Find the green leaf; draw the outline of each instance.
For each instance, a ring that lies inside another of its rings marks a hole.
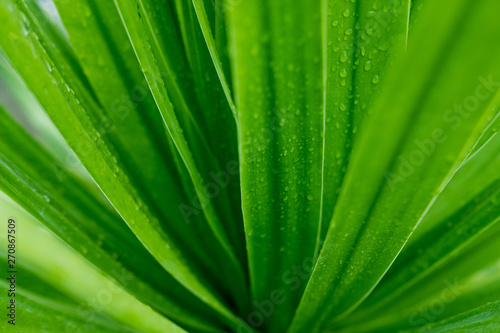
[[[500,262],[497,256],[491,254],[500,252],[500,224],[496,223],[489,231],[482,234],[476,239],[465,247],[461,255],[457,256],[446,262],[435,270],[407,288],[400,296],[370,312],[364,312],[361,307],[341,321],[331,323],[330,330],[335,332],[370,331],[377,332],[394,331],[422,326],[428,323],[455,315],[494,300],[500,299]]]
[[[326,1],[328,7],[326,15],[327,49],[326,122],[325,159],[325,187],[321,236],[325,237],[332,219],[334,209],[344,178],[355,139],[378,88],[385,79],[384,75],[386,67],[405,49],[407,33],[409,1],[396,1],[390,0],[378,1],[371,0],[367,1]]]
[[[102,274],[76,253],[68,248],[59,240],[52,235],[35,220],[19,207],[1,198],[2,214],[2,220],[7,220],[7,210],[10,218],[15,220],[16,241],[15,256],[17,262],[22,262],[24,268],[35,274],[39,278],[79,302],[78,313],[80,317],[84,314],[86,321],[93,321],[96,310],[101,312],[124,325],[137,330],[152,332],[185,332],[170,321],[136,299]],[[1,240],[2,247],[7,249],[7,236],[3,234]],[[23,275],[23,271],[18,271],[16,278],[21,279]],[[18,313],[19,322],[23,321],[23,313]],[[37,299],[29,296],[30,301]],[[3,326],[6,321],[2,321]]]
[[[488,127],[481,137],[481,138],[469,155],[473,156],[479,152],[481,150],[492,140],[496,137],[500,128],[500,112],[499,112],[496,117],[492,119],[489,123]]]
[[[408,47],[408,55],[399,62],[388,75],[383,93],[373,104],[371,115],[356,142],[342,192],[336,207],[332,223],[321,253],[289,332],[319,332],[328,320],[344,316],[357,307],[368,295],[386,272],[420,220],[466,157],[485,129],[485,123],[496,115],[499,95],[494,96],[492,86],[484,82],[500,75],[500,67],[496,59],[498,48],[491,50],[498,32],[490,8],[499,6],[494,1],[478,2],[459,1],[452,6],[439,2],[433,3],[430,13],[422,23]],[[453,104],[463,100],[462,111],[453,110]],[[482,86],[481,95],[475,96],[478,86]],[[461,80],[448,80],[454,75],[459,75]],[[401,82],[405,82],[405,88],[401,90]]]
[[[461,168],[442,192],[413,235],[384,278],[374,291],[355,313],[367,317],[370,311],[380,307],[397,297],[413,284],[424,276],[428,275],[454,257],[461,255],[468,244],[472,242],[484,232],[490,232],[492,225],[498,223],[500,216],[500,182],[498,172],[500,165],[500,138],[496,138]]]
[[[80,315],[76,306],[63,303],[34,296],[31,293],[27,298],[22,292],[16,294],[16,311],[18,313],[15,326],[7,323],[8,318],[0,323],[0,328],[4,332],[18,332],[20,331],[28,333],[53,332],[65,332],[77,329],[80,332],[109,332],[113,333],[126,332],[138,332],[116,324],[111,322],[105,321],[100,318],[96,318],[92,321],[88,321],[84,316]],[[0,299],[3,304],[9,304],[10,300],[5,292]],[[0,284],[2,288],[8,289],[7,283],[3,281]]]
[[[226,332],[288,333],[421,331],[496,330],[493,322],[477,311],[471,316],[461,314],[500,298],[500,136],[500,83],[498,1],[354,0],[290,1],[198,0],[0,0],[0,102],[7,110],[0,107],[0,190],[28,211],[31,217],[17,207],[0,204],[2,214],[13,214],[20,227],[16,253],[21,331],[54,330],[221,333]],[[40,221],[64,244],[38,226]],[[104,305],[102,296],[112,295]]]
[[[69,86],[61,74],[67,68],[58,68],[44,48],[43,39],[36,27],[29,22],[25,15],[21,14],[9,0],[2,0],[0,13],[3,23],[4,33],[0,38],[0,44],[3,50],[35,95],[61,133],[115,208],[145,246],[165,269],[184,286],[203,301],[210,305],[224,317],[236,324],[238,322],[222,303],[216,293],[205,280],[206,276],[198,273],[196,268],[188,264],[185,255],[181,252],[173,239],[163,231],[158,220],[151,211],[124,170],[124,163],[116,152],[114,146],[106,136],[100,135],[98,124],[92,121],[102,118],[102,111],[86,99],[81,99]]]
[[[404,296],[404,291],[424,277],[433,273],[437,268],[441,267],[452,258],[462,255],[469,244],[479,237],[483,233],[491,232],[492,225],[500,223],[500,182],[497,181],[461,209],[437,226],[430,230],[417,241],[408,246],[396,260],[382,281],[359,309],[358,313],[365,317],[370,317],[370,311],[378,310],[382,306],[398,297]]]
[[[191,1],[175,1],[175,9],[179,22],[180,33],[190,69],[193,75],[193,83],[196,88],[194,91],[200,107],[198,119],[198,123],[205,124],[207,128],[204,132],[204,136],[214,154],[217,158],[222,172],[230,168],[238,169],[237,137],[235,117],[237,113],[215,47],[203,5],[191,3]],[[245,241],[241,209],[241,199],[238,173],[232,176],[222,189],[222,198],[228,192],[230,206],[219,207],[219,213],[239,260],[243,263],[246,271]],[[205,179],[213,178],[215,165],[211,165],[205,172]],[[163,48],[167,49],[171,43],[165,42]],[[201,167],[207,168],[206,163],[201,162]],[[219,198],[213,198],[216,205]],[[188,87],[184,91],[193,90]],[[228,216],[227,212],[233,214]]]
[[[225,75],[225,78],[229,87],[233,86],[232,85],[232,81],[230,63],[228,49],[228,39],[226,26],[225,11],[224,2],[227,2],[227,0],[214,0],[215,24],[215,32],[213,33],[218,54],[221,64],[223,70]],[[206,6],[210,6],[210,2],[205,0]]]
[[[418,26],[420,19],[421,21],[426,14],[429,1],[423,0],[411,0],[410,11],[409,37],[412,38],[413,31],[415,26]]]
[[[50,120],[43,111],[36,99],[18,76],[15,71],[4,57],[0,54],[0,79],[6,89],[7,96],[0,101],[0,104],[8,110],[17,110],[11,115],[16,119],[30,129],[30,132],[42,146],[52,153],[57,160],[66,165],[70,164],[74,171],[91,181],[85,170],[78,161]],[[6,97],[10,95],[10,100]]]
[[[155,213],[170,236],[175,237],[185,256],[193,258],[192,263],[201,267],[207,276],[216,276],[212,279],[222,289],[226,283],[227,275],[221,274],[221,266],[225,268],[227,259],[207,223],[199,212],[190,214],[196,208],[184,208],[196,195],[186,183],[190,183],[189,176],[173,144],[165,131],[160,114],[138,63],[115,5],[110,2],[80,1],[78,5],[65,1],[56,1],[57,5],[76,52],[103,106],[103,116],[108,125],[103,134],[112,139],[125,150],[120,153],[126,158],[126,170],[134,179],[148,205]],[[212,248],[214,253],[207,253],[206,247]],[[95,13],[89,18],[85,13]],[[102,21],[101,17],[108,18]],[[136,139],[136,134],[141,140]]]
[[[289,323],[304,288],[316,252],[321,215],[324,136],[324,70],[323,65],[321,4],[297,0],[292,7],[285,1],[244,1],[233,7],[228,2],[226,11],[231,65],[233,72],[233,84],[239,116],[239,132],[242,205],[246,234],[252,298],[257,303],[268,301],[272,295],[278,295],[282,301],[274,310],[273,315],[266,319],[265,327],[270,330],[283,331]]]
[[[192,66],[194,61],[210,63],[203,58],[207,57],[205,49],[200,42],[204,40],[212,65],[204,66],[204,70],[213,66],[216,72],[218,79],[216,84],[220,84],[223,92],[223,98],[232,111],[235,117],[237,117],[237,112],[234,105],[229,87],[226,80],[226,76],[220,59],[219,54],[213,34],[214,28],[210,29],[210,24],[204,4],[205,0],[193,0],[185,6],[177,0],[177,9],[184,8],[178,12],[181,17],[181,23],[185,45],[198,48],[194,50],[188,50]],[[215,90],[211,95],[218,95]],[[201,67],[196,69],[200,71]],[[210,5],[206,5],[210,8]],[[191,26],[187,26],[189,23]],[[198,28],[196,24],[200,26]],[[197,73],[199,76],[201,73]]]
[[[171,73],[170,66],[158,41],[155,31],[148,18],[151,14],[141,1],[137,2],[133,0],[116,0],[123,21],[139,62],[143,69],[145,76],[162,116],[165,127],[179,152],[192,180],[205,215],[214,233],[228,256],[229,263],[232,267],[234,283],[229,285],[235,292],[240,291],[239,295],[246,296],[246,286],[244,270],[237,258],[235,250],[228,238],[227,231],[223,227],[218,212],[227,213],[230,209],[217,209],[210,195],[206,192],[205,183],[210,173],[214,170],[220,170],[210,148],[198,128],[194,126],[190,142],[187,141],[170,100],[165,80],[160,73]],[[239,320],[227,310],[227,308],[205,293],[202,298],[210,303],[233,324],[239,325]],[[226,207],[229,205],[227,193],[221,192],[216,199]],[[244,303],[244,298],[238,300]]]
[[[409,245],[418,240],[431,229],[444,222],[468,203],[499,179],[498,169],[500,166],[500,137],[495,136],[479,151],[465,160],[461,167],[444,189],[439,195],[436,201],[426,214],[409,240]]]
[[[0,188],[42,222],[54,233],[98,268],[146,303],[170,317],[190,327],[206,329],[211,326],[204,321],[209,321],[210,315],[194,319],[190,312],[195,308],[201,313],[210,313],[210,309],[204,306],[193,296],[162,269],[128,228],[125,228],[121,219],[95,199],[80,180],[71,175],[70,171],[52,162],[52,157],[41,147],[18,125],[13,122],[0,107],[0,117],[2,124],[0,131],[0,149],[1,153],[0,172],[1,176]],[[23,154],[19,154],[19,147],[23,148]],[[133,281],[129,280],[130,275],[134,277]]]
[[[477,333],[484,332],[484,333],[496,331],[500,329],[500,301],[496,301],[467,312],[439,322],[430,324],[418,330],[411,330],[407,332],[433,333],[444,332],[455,332],[458,330]]]
[[[219,157],[222,166],[232,164],[237,165],[238,157],[237,126],[236,120],[238,116],[230,89],[227,82],[228,68],[227,50],[220,50],[220,48],[227,48],[216,41],[213,36],[214,27],[211,30],[206,8],[210,10],[213,5],[210,1],[195,0],[191,1],[182,1],[176,0],[177,8],[183,39],[190,65],[198,90],[198,98],[203,109],[204,116],[203,120],[208,124],[209,131],[206,136],[210,139],[212,148]],[[243,218],[241,212],[241,193],[239,177],[229,182],[228,187],[234,219],[227,228],[235,241],[233,245],[238,252],[239,260],[246,265],[245,237],[243,227]],[[217,13],[216,22],[219,35],[225,34],[225,30],[221,32],[221,13]],[[226,58],[224,64],[219,55],[220,51],[225,52]]]

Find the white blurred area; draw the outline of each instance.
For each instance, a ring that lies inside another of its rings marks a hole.
[[[0,107],[4,108],[16,121],[20,124],[46,149],[53,155],[54,159],[67,168],[73,173],[89,182],[93,182],[85,169],[71,149],[67,145],[65,141],[21,78],[17,74],[15,70],[11,67],[8,60],[3,55],[0,48]],[[40,7],[51,21],[59,28],[63,34],[67,39],[67,34],[63,26],[53,1],[51,0],[36,0]]]

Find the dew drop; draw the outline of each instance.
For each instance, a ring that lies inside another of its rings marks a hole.
[[[347,58],[347,54],[345,51],[341,53],[340,57],[340,61],[343,63],[345,63],[347,61],[348,57]]]
[[[367,61],[364,66],[365,71],[369,71],[370,70],[372,66],[371,61]]]

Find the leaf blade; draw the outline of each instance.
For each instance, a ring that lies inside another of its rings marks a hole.
[[[2,0],[2,17],[5,24],[6,33],[0,40],[3,49],[40,102],[69,144],[94,178],[115,208],[141,241],[145,243],[147,248],[163,267],[173,275],[180,283],[206,303],[211,304],[220,311],[222,316],[232,317],[214,294],[215,293],[199,275],[193,272],[194,268],[187,263],[185,257],[178,249],[175,242],[162,230],[158,221],[151,213],[130,182],[120,161],[114,160],[117,155],[105,137],[98,137],[95,125],[85,112],[100,111],[92,109],[83,109],[79,102],[44,49],[35,31],[29,31],[27,37],[23,39],[25,28],[21,27],[23,19],[19,15],[15,6],[10,1]]]
[[[459,124],[446,117],[449,113],[447,109],[457,96],[468,96],[475,88],[478,75],[498,74],[499,69],[491,59],[486,63],[478,64],[484,60],[478,50],[488,48],[495,31],[483,22],[474,26],[470,15],[467,25],[459,24],[470,6],[484,14],[485,8],[494,4],[490,3],[476,7],[470,3],[457,4],[451,12],[444,3],[434,4],[432,14],[440,17],[440,35],[435,34],[422,24],[420,34],[409,48],[408,55],[393,70],[393,76],[388,80],[386,90],[375,103],[372,117],[364,129],[355,148],[341,198],[321,254],[289,332],[318,331],[333,315],[342,316],[356,308],[373,289],[387,270],[426,210],[466,157],[468,152],[484,130],[484,124],[496,111],[489,106],[497,104],[496,97],[490,92],[487,99],[482,101],[479,112],[465,122],[459,117]],[[435,150],[426,156],[415,144],[436,136],[435,130],[446,135],[446,147],[434,143]],[[461,73],[464,81],[453,85],[449,84],[446,73],[456,73],[457,68],[472,60]],[[399,174],[409,155],[413,156],[416,152],[422,155],[410,172],[404,173],[404,177]],[[424,58],[417,50],[420,44],[430,50]],[[470,50],[471,45],[476,49],[468,53],[472,58],[458,57],[466,50]],[[387,173],[400,176],[395,183],[386,178]],[[433,88],[431,83],[445,85],[446,89]],[[444,110],[444,114],[429,111],[436,108]],[[400,82],[408,82],[404,89],[400,89]],[[476,34],[481,34],[482,39],[477,39]],[[426,176],[428,171],[433,176]]]
[[[322,192],[324,131],[323,80],[323,61],[321,13],[322,7],[319,2],[312,6],[304,1],[296,2],[293,7],[287,5],[285,1],[246,1],[234,5],[226,3],[227,27],[229,34],[229,47],[231,66],[233,70],[233,86],[239,117],[240,160],[243,214],[246,234],[252,298],[257,302],[269,299],[272,290],[280,290],[286,301],[275,308],[275,313],[263,323],[267,329],[281,331],[287,326],[308,277],[309,269],[315,255],[320,221]],[[292,271],[293,267],[298,267],[301,271],[298,277]],[[271,43],[287,39],[292,43]]]
[[[423,332],[433,333],[442,332],[454,332],[458,329],[473,332],[489,332],[500,329],[500,322],[499,318],[500,314],[500,301],[496,301],[485,305],[475,309],[440,322],[430,324],[425,327],[418,330],[413,330],[409,332]]]

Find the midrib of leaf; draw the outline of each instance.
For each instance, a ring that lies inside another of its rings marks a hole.
[[[21,20],[12,3],[6,0],[2,0],[2,13],[6,33],[1,41],[3,50],[14,64],[30,88],[35,94],[67,141],[87,167],[88,171],[126,222],[145,246],[166,270],[170,273],[189,290],[203,301],[211,306],[224,317],[229,318],[233,317],[201,279],[186,262],[183,256],[169,236],[164,233],[159,226],[159,222],[149,211],[131,185],[120,164],[112,160],[114,155],[110,150],[111,146],[107,145],[102,138],[97,138],[96,130],[88,118],[74,95],[65,88],[66,84],[55,65],[39,43],[40,38],[35,36],[32,32],[28,33],[28,39],[22,39],[14,48],[11,44],[10,36],[22,36]],[[89,150],[84,154],[76,149],[80,144],[85,144]],[[39,83],[43,80],[49,82],[42,87]],[[40,58],[24,59],[36,55]],[[44,62],[53,70],[48,71]],[[25,62],[29,63],[29,67],[25,66]]]
[[[289,323],[307,280],[308,266],[314,259],[317,242],[321,207],[324,124],[323,65],[321,3],[310,4],[303,1],[295,2],[293,7],[284,1],[244,1],[233,7],[226,2],[226,9],[231,67],[233,71],[233,89],[235,93],[239,115],[239,142],[242,195],[242,204],[247,240],[252,299],[258,302],[268,300],[273,290],[280,290],[286,299],[282,304],[276,305],[272,316],[266,318],[262,328],[272,331],[283,331]],[[290,272],[297,265],[303,272],[302,280]],[[291,289],[294,276],[299,282],[298,287]]]
[[[399,120],[406,119],[396,127],[392,125],[403,112],[393,107],[406,100],[406,106],[410,100],[400,95],[395,101],[389,101],[390,94],[386,92],[375,104],[375,111],[391,110],[392,120],[387,113],[372,116],[370,127],[364,130],[360,142],[356,147],[351,173],[346,174],[346,187],[341,198],[321,254],[298,310],[290,332],[319,331],[322,325],[331,320],[334,313],[336,317],[343,317],[357,307],[373,289],[389,267],[420,218],[459,166],[472,146],[484,129],[484,123],[491,114],[492,110],[484,110],[481,116],[460,127],[463,137],[452,132],[455,143],[453,161],[448,161],[436,153],[426,160],[423,166],[410,176],[417,186],[417,175],[423,176],[428,169],[434,167],[433,173],[439,170],[439,179],[435,176],[427,179],[428,192],[423,192],[424,185],[420,187],[417,199],[407,200],[415,196],[414,187],[410,187],[410,181],[406,180],[391,193],[389,185],[384,185],[384,170],[393,170],[397,167],[394,162],[397,157],[412,151],[410,138],[420,138],[432,130],[431,124],[422,122],[422,128],[415,127],[405,131],[419,107],[424,105],[420,97],[430,96],[427,84],[436,74],[443,52],[453,54],[453,50],[443,48],[447,43],[436,44],[433,40],[432,48],[436,54],[424,58],[427,67],[426,74],[418,78],[418,84],[414,80],[406,93],[412,93],[410,106],[404,107],[411,111]],[[441,36],[434,41],[447,40],[458,24],[464,24],[459,20],[467,14],[466,5],[457,6],[454,12],[448,11],[446,20],[442,20]],[[384,229],[392,221],[409,221],[413,226]],[[388,245],[382,252],[381,243],[377,243],[380,237],[388,238],[382,243],[394,246],[390,256]],[[430,111],[422,110],[418,113],[420,118],[431,116]],[[377,172],[376,182],[370,183],[365,181]],[[437,128],[443,124],[438,115],[434,115]],[[381,166],[382,154],[387,156],[386,164]],[[354,179],[352,171],[358,168],[360,173]],[[382,153],[375,144],[383,145],[386,151]],[[366,275],[368,271],[374,279],[370,282]],[[394,91],[398,90],[395,79],[392,83]],[[471,69],[467,68],[466,75],[472,75]],[[377,262],[385,255],[384,264]],[[385,133],[389,123],[391,129],[390,133]],[[369,171],[365,166],[371,163],[372,167]],[[399,201],[403,203],[399,208],[395,203]],[[485,70],[484,66],[480,66],[481,74]],[[399,232],[402,238],[395,241]],[[490,60],[491,70],[496,70]],[[355,272],[346,271],[350,266]],[[369,192],[369,198],[362,199]],[[364,271],[364,281],[359,281],[363,275]],[[448,145],[453,146],[449,138]],[[455,14],[460,8],[460,15]],[[376,260],[378,267],[374,269]],[[433,194],[427,199],[428,193]],[[389,215],[382,212],[392,212]],[[421,36],[420,43],[424,42]]]

